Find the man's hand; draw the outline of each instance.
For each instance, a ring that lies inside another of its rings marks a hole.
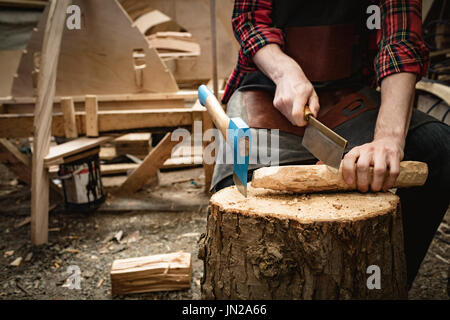
[[[403,147],[400,141],[393,138],[386,138],[375,139],[374,141],[352,149],[344,158],[342,165],[342,174],[347,184],[351,185],[356,182],[357,189],[363,192],[369,191],[369,186],[372,191],[377,192],[381,190],[386,191],[394,186],[394,184],[399,174],[400,162],[403,158]],[[370,177],[370,167],[373,167],[373,178]]]
[[[374,137],[373,141],[353,149],[345,156],[342,165],[342,173],[346,183],[351,185],[356,182],[358,190],[365,192],[369,191],[369,186],[372,191],[386,191],[394,185],[399,173],[400,162],[404,155],[403,150],[411,116],[414,97],[416,75],[411,73],[398,73],[387,77],[381,82],[381,96],[382,100],[377,120]],[[369,172],[371,165],[373,168],[373,179],[370,180]]]
[[[293,125],[300,126],[304,126],[308,123],[304,119],[304,114],[305,106],[308,105],[312,113],[316,118],[320,108],[318,97],[311,82],[307,79],[300,66],[293,59],[288,56],[275,44],[269,44],[258,51],[253,59],[255,63],[261,71],[274,81],[276,85],[276,90],[274,100],[274,105]]]

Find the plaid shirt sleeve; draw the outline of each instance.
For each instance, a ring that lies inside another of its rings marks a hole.
[[[272,8],[272,0],[235,0],[232,18],[232,24],[235,36],[240,45],[240,48],[237,65],[228,80],[222,100],[224,104],[228,101],[232,94],[239,86],[243,78],[246,73],[256,71],[257,69],[253,62],[253,57],[259,49],[270,43],[274,43],[283,47],[284,43],[282,32],[280,29],[273,27],[271,18]]]
[[[421,19],[422,5],[422,0],[380,0],[381,18],[381,28],[377,34],[378,52],[375,58],[374,65],[378,84],[386,77],[393,74],[403,72],[408,72],[417,74],[417,80],[424,76],[428,68],[429,62],[429,51],[422,38],[422,23]]]

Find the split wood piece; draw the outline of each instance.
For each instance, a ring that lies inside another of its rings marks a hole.
[[[32,184],[31,159],[24,154],[19,151],[11,142],[6,139],[0,139],[0,161],[10,169],[17,176],[19,180],[31,186]],[[52,204],[56,204],[58,202],[62,200],[62,191],[57,185],[50,181],[50,199]]]
[[[191,253],[178,252],[177,253],[163,254],[144,257],[133,258],[117,260],[113,262],[110,274],[113,295],[121,295],[135,293],[181,290],[190,288],[192,276]]]
[[[356,183],[349,185],[343,180],[341,168],[336,174],[325,165],[296,165],[294,166],[266,167],[255,170],[252,180],[252,185],[257,188],[263,188],[275,190],[289,191],[301,193],[306,193],[328,191],[344,191],[357,190]],[[395,188],[405,188],[415,186],[421,186],[426,182],[428,174],[428,168],[426,163],[411,161],[402,161],[400,164],[400,173],[394,185]],[[370,176],[373,177],[373,168],[371,168]]]
[[[391,193],[364,194],[358,193],[295,195],[287,193],[254,188],[249,185],[247,198],[243,197],[234,186],[223,189],[212,196],[206,234],[199,243],[199,258],[204,260],[204,274],[201,287],[202,299],[369,299],[403,299],[407,298],[406,265],[404,254],[402,222],[399,197]],[[381,290],[370,290],[367,285],[374,282],[369,278],[373,271],[368,272],[368,266],[379,266]]]
[[[97,97],[93,95],[87,95],[85,101],[86,123],[86,135],[89,137],[98,137],[99,135],[98,120],[98,106]]]
[[[171,155],[172,149],[180,142],[172,140],[172,133],[167,133],[165,136],[151,152],[147,156],[135,171],[131,174],[120,188],[119,193],[124,194],[131,194],[136,192],[141,189],[150,178],[157,174],[158,170]]]
[[[75,115],[75,109],[73,99],[69,97],[62,97],[61,100],[61,108],[63,113],[64,121],[64,125],[65,137],[69,139],[77,138],[78,137],[78,133]]]
[[[92,94],[98,95],[105,94],[124,94],[144,92],[178,92],[178,86],[173,76],[160,59],[156,50],[149,47],[146,39],[132,23],[126,13],[116,0],[105,1],[73,0],[73,4],[82,8],[83,17],[80,30],[64,30],[58,69],[56,95],[61,96],[70,96]],[[18,77],[13,81],[12,96],[17,97],[28,97],[33,95],[32,79],[30,75],[33,70],[33,59],[35,52],[40,51],[44,27],[48,9],[45,9],[36,31],[33,32],[28,43],[26,52],[22,57],[18,70]],[[135,82],[135,73],[132,54],[134,49],[141,49],[145,56],[145,63],[146,67],[143,71],[143,85],[140,89]]]
[[[33,245],[40,245],[48,242],[48,223],[49,201],[49,177],[47,169],[44,162],[44,157],[49,153],[52,122],[52,109],[55,92],[56,75],[61,45],[61,40],[65,25],[66,12],[67,6],[73,1],[67,0],[53,1],[47,6],[47,12],[45,28],[43,33],[42,50],[40,61],[40,71],[38,77],[38,82],[34,124],[33,156],[32,161],[31,218],[31,241]],[[27,78],[31,78],[29,73]]]
[[[65,158],[73,155],[96,147],[102,144],[110,141],[114,139],[114,137],[108,136],[103,136],[105,137],[93,138],[83,137],[52,147],[47,155],[44,159],[45,166],[49,167],[48,166],[56,164],[63,163],[63,158]]]

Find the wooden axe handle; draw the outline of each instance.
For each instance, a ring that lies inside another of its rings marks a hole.
[[[253,175],[252,184],[253,187],[296,192],[301,193],[308,193],[326,191],[345,191],[356,190],[356,183],[349,185],[343,180],[341,169],[336,173],[332,172],[326,165],[297,165],[295,166],[267,167],[256,170]],[[428,174],[428,168],[426,163],[411,161],[404,161],[400,163],[400,173],[394,185],[395,188],[403,188],[422,185],[426,182]],[[371,168],[370,175],[373,176],[373,168]]]
[[[207,86],[203,85],[199,87],[198,92],[200,103],[207,108],[207,110],[212,120],[227,141],[228,141],[227,130],[229,127],[230,118],[226,114],[221,105],[214,95]]]

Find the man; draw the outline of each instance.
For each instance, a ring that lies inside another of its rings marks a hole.
[[[448,126],[431,117],[414,109],[415,84],[426,72],[428,65],[428,51],[421,37],[421,0],[392,0],[370,1],[355,0],[315,1],[269,0],[235,0],[232,22],[235,34],[241,46],[238,64],[228,81],[222,102],[228,103],[227,112],[230,116],[239,116],[246,120],[254,132],[263,129],[280,129],[279,133],[272,133],[279,141],[278,151],[280,164],[314,163],[316,159],[300,144],[306,123],[303,116],[307,105],[315,116],[350,142],[342,163],[344,180],[351,185],[355,180],[360,191],[386,191],[392,187],[399,173],[400,160],[413,160],[426,162],[429,167],[429,178],[423,187],[398,190],[402,205],[408,284],[410,288],[431,241],[449,205],[450,164],[450,130]],[[212,187],[215,192],[232,184],[232,165],[217,163],[214,172]],[[369,30],[367,26],[367,7],[378,4],[381,12],[381,29]],[[250,166],[249,181],[252,170],[268,163]],[[374,169],[373,179],[369,179],[369,167]],[[374,89],[378,84],[381,88],[381,94]]]

